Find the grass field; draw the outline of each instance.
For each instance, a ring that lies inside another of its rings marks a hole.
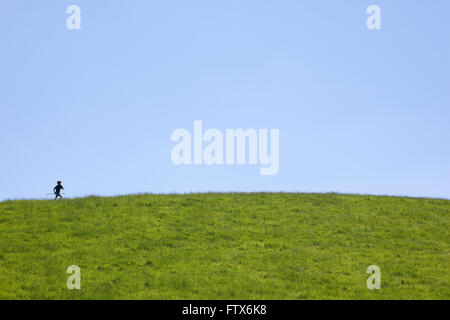
[[[0,202],[0,299],[450,299],[450,237],[449,232],[450,200],[331,194],[295,194],[271,193],[211,194],[181,195],[136,195],[105,198],[91,197],[58,201],[30,200]],[[381,267],[381,290],[367,290],[367,268],[370,264]],[[67,269],[71,264],[81,267],[81,290],[67,290]]]

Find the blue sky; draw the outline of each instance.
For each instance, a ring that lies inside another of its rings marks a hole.
[[[67,196],[131,194],[140,192],[277,191],[366,193],[450,198],[450,43],[450,2],[446,0],[426,1],[347,0],[309,1],[292,0],[270,1],[243,0],[191,1],[20,1],[5,0],[0,3],[0,151],[0,199],[45,198],[58,179],[62,180]],[[194,120],[202,120],[205,129],[263,128],[280,130],[280,166],[278,175],[261,176],[256,165],[175,166],[169,155],[175,144],[170,138],[174,129],[185,128],[192,132]],[[381,8],[382,30],[369,31],[366,26],[366,8],[373,3]],[[81,30],[68,30],[66,8],[73,3],[81,8]]]

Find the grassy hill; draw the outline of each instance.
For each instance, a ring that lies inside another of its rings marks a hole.
[[[449,232],[450,200],[331,194],[286,194],[256,193],[249,194],[136,195],[106,198],[94,197],[56,201],[32,200],[0,202],[0,299],[374,299],[450,299],[450,237]],[[381,267],[381,290],[367,290],[367,268],[370,264]],[[68,290],[66,268],[74,264],[81,268],[81,290]]]

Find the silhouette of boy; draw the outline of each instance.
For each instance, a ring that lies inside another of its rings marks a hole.
[[[53,200],[55,200],[59,197],[61,200],[62,198],[61,193],[60,195],[61,190],[64,190],[64,188],[61,183],[62,183],[61,181],[57,181],[57,185],[55,186],[53,190],[55,195],[55,199]]]

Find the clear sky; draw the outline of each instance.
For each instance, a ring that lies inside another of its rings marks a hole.
[[[58,179],[62,180],[67,196],[132,194],[141,192],[276,191],[366,193],[450,198],[450,2],[446,0],[369,0],[278,0],[241,0],[126,1],[100,0],[42,1],[2,0],[0,4],[0,199],[45,198]],[[263,128],[280,130],[280,166],[278,175],[264,176],[259,174],[260,165],[173,165],[170,154],[175,144],[170,138],[176,128],[185,128],[193,132],[193,120],[202,120],[205,129]],[[70,30],[66,28],[67,8],[72,3],[81,7],[81,30]],[[368,30],[366,8],[373,3],[381,8],[381,30]]]

